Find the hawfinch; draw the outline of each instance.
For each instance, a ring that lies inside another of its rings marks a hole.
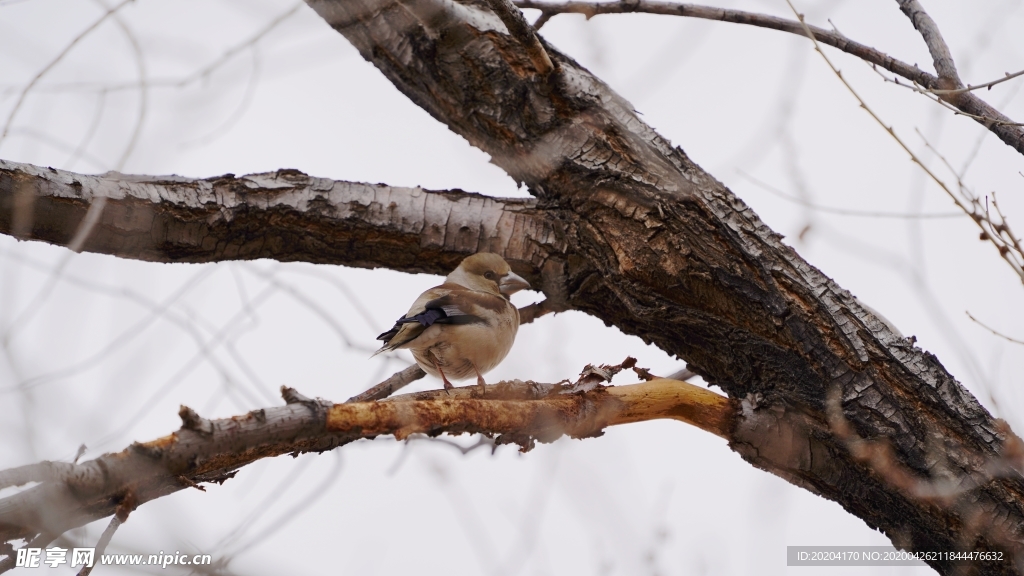
[[[446,390],[453,387],[448,379],[461,380],[475,375],[480,386],[485,384],[483,375],[497,366],[507,355],[514,341],[520,321],[517,308],[508,300],[511,294],[530,287],[529,282],[512,272],[503,258],[494,253],[479,253],[468,257],[446,278],[444,283],[421,294],[406,314],[396,322],[393,328],[377,337],[385,344],[373,355],[401,348],[409,349],[420,367],[429,374],[442,379]]]

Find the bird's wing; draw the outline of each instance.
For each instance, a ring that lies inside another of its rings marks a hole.
[[[378,336],[378,340],[384,341],[384,345],[378,352],[397,349],[413,341],[428,327],[434,324],[457,324],[488,323],[484,316],[487,311],[506,304],[502,298],[485,293],[466,289],[455,284],[444,284],[424,292],[414,303],[407,314],[400,318],[390,330]]]

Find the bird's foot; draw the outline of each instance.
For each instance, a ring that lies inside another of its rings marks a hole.
[[[450,390],[454,388],[450,381],[448,380],[440,366],[436,360],[432,360],[434,365],[441,377],[443,382],[444,390],[450,394]]]
[[[477,377],[477,383],[479,390],[480,395],[483,396],[486,391],[486,383],[483,377],[478,372]]]

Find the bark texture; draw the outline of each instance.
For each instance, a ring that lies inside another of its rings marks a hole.
[[[499,444],[517,444],[526,452],[537,442],[550,442],[566,434],[578,438],[600,436],[605,426],[662,418],[673,419],[692,424],[723,437],[728,434],[736,404],[724,397],[687,383],[662,378],[639,384],[606,388],[601,386],[577,392],[566,386],[517,381],[487,386],[483,395],[477,386],[413,394],[385,401],[335,404],[323,399],[308,399],[289,387],[281,388],[287,405],[256,410],[240,416],[207,421],[189,408],[181,406],[182,428],[173,434],[79,464],[43,462],[0,472],[0,489],[35,481],[41,484],[0,500],[0,542],[57,534],[115,513],[120,507],[125,513],[146,502],[186,488],[200,488],[201,483],[222,482],[232,477],[238,469],[262,457],[327,451],[355,440],[389,434],[401,439],[413,433],[438,434],[485,433]],[[0,560],[0,573],[13,566],[13,557]]]
[[[538,206],[553,217],[567,250],[567,302],[688,361],[695,371],[743,403],[730,445],[749,462],[835,501],[890,537],[897,546],[918,549],[998,548],[1023,562],[1024,480],[1003,458],[1009,431],[992,417],[943,368],[938,360],[891,330],[848,293],[803,260],[731,192],[643,123],[628,103],[567,56],[545,45],[557,71],[541,76],[486,3],[443,0],[308,0],[309,4],[408,97],[480,149],[539,198]],[[956,488],[925,499],[896,478]],[[990,572],[1016,571],[1011,564],[981,567]],[[934,561],[939,570],[953,571],[952,563]]]
[[[547,218],[538,212],[534,199],[500,199],[456,190],[436,191],[315,178],[287,168],[273,173],[193,179],[176,176],[138,176],[113,173],[87,175],[0,160],[0,231],[22,239],[33,239],[66,246],[88,225],[85,214],[103,198],[102,209],[94,209],[96,222],[80,242],[79,250],[157,262],[204,262],[266,258],[438,274],[448,274],[465,256],[481,251],[499,252],[521,273],[540,286],[542,272],[551,257],[563,251]]]
[[[442,273],[467,253],[484,248],[504,254],[532,283],[539,278],[550,301],[580,309],[686,360],[690,368],[729,393],[736,411],[727,434],[731,447],[752,464],[835,501],[904,548],[915,550],[1002,550],[1010,562],[970,566],[979,573],[1017,573],[1024,565],[1024,480],[1019,472],[1024,446],[1003,423],[992,418],[933,357],[893,331],[852,296],[797,255],[738,198],[640,120],[631,105],[570,58],[543,43],[555,70],[544,74],[483,0],[308,0],[310,5],[406,96],[479,148],[536,196],[536,201],[503,201],[460,193],[426,193],[315,180],[294,172],[196,181],[107,175],[90,178],[7,163],[0,165],[0,226],[19,237],[67,243],[86,214],[94,189],[109,199],[81,248],[152,260],[189,261],[265,257]],[[945,574],[958,570],[952,561],[937,559],[930,564]]]

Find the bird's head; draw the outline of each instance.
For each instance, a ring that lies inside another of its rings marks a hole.
[[[457,268],[447,277],[447,281],[471,289],[508,297],[517,291],[531,287],[527,281],[513,272],[508,264],[501,256],[491,253],[479,253],[470,256],[463,260]]]

